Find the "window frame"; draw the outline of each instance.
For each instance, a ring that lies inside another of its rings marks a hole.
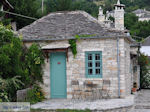
[[[102,51],[85,51],[85,74],[86,78],[102,78]],[[97,53],[98,54],[100,55],[100,60],[96,60],[95,58]],[[92,54],[92,60],[89,61],[88,58],[88,54]],[[88,72],[89,68],[91,68],[93,73],[92,73],[90,76]],[[96,62],[100,62],[100,67],[96,67]],[[96,69],[100,69],[100,74],[96,74]],[[94,66],[90,67],[88,67],[89,62],[92,62],[92,64]]]

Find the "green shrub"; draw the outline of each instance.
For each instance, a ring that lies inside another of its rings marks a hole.
[[[24,58],[23,62],[24,74],[22,74],[22,79],[25,79],[24,82],[26,86],[24,87],[26,88],[30,87],[36,83],[37,82],[43,83],[43,73],[42,66],[44,63],[44,56],[39,45],[34,43],[30,46],[30,48],[29,49],[25,48],[23,56]]]
[[[9,101],[7,92],[3,91],[0,91],[0,102],[8,102]]]
[[[25,85],[21,82],[20,77],[21,76],[14,76],[13,78],[9,78],[5,79],[0,78],[0,86],[1,84],[0,89],[0,98],[3,102],[7,102],[11,100],[12,100],[12,95],[14,95],[16,90],[20,88],[20,86]]]
[[[25,101],[28,102],[32,103],[30,104],[35,104],[35,103],[43,101],[45,99],[44,94],[41,87],[40,87],[36,85],[34,85],[33,88],[27,91],[27,97]]]
[[[39,45],[35,44],[31,45],[31,47],[30,48],[26,48],[23,44],[21,38],[16,35],[10,28],[9,26],[7,27],[4,26],[0,24],[0,101],[7,101],[6,95],[7,96],[9,101],[16,101],[16,94],[17,90],[25,89],[26,88],[30,87],[38,82],[43,82],[42,75],[43,75],[42,66],[44,63],[44,57]]]
[[[148,57],[143,54],[140,54],[139,59],[138,57],[138,61],[140,66],[140,81],[141,85],[140,83],[141,87],[142,88],[150,88],[150,75],[149,70],[150,72],[149,65],[149,61]]]

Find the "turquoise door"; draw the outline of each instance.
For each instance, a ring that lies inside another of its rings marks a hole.
[[[66,98],[67,94],[66,96],[66,53],[64,52],[58,52],[54,53],[50,53],[50,75],[51,87],[50,91],[51,89],[51,98]]]

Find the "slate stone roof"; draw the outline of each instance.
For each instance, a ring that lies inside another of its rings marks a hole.
[[[30,25],[27,26],[19,30],[18,33],[23,35],[23,41],[27,41],[44,40],[54,40],[67,39],[71,39],[75,37],[75,35],[91,35],[90,39],[91,38],[99,38],[118,37],[127,37],[127,34],[122,31],[119,31],[107,29],[101,26],[98,22],[99,21],[87,13],[83,11],[70,11],[68,12],[59,12],[51,13],[48,15],[36,21]]]
[[[139,18],[149,18],[150,16],[150,11],[149,11],[142,9],[138,9],[134,11],[133,12],[133,13],[138,14],[142,14],[142,17]]]
[[[150,18],[150,14],[145,14],[141,17],[139,18]]]
[[[134,41],[134,43],[133,41],[130,45],[130,47],[141,47],[141,43],[139,42]]]
[[[142,46],[150,46],[150,36],[148,37],[143,41],[145,42],[142,42]]]
[[[138,9],[134,11],[133,12],[133,13],[138,14],[144,13],[146,12],[142,9]]]
[[[142,13],[146,14],[150,14],[150,11],[149,11],[142,9],[138,9],[134,11],[133,12],[133,13],[138,14],[142,14]]]

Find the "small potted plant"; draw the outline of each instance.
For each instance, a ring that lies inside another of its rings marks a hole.
[[[136,92],[137,90],[137,83],[135,81],[133,84],[132,92]]]

